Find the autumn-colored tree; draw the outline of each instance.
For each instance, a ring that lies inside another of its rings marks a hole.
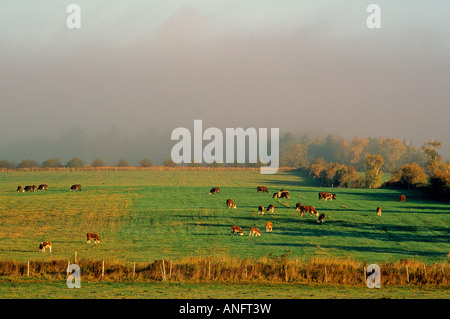
[[[378,149],[378,153],[383,157],[384,161],[384,166],[383,166],[386,171],[392,171],[399,166],[400,160],[406,152],[406,147],[403,142],[398,139],[390,138],[384,139],[377,139]]]
[[[378,154],[371,154],[367,155],[364,163],[365,167],[365,182],[366,186],[370,188],[379,186],[381,183],[381,178],[383,174],[381,169],[384,162],[384,160],[382,156]]]
[[[423,168],[416,163],[410,164],[405,164],[395,171],[392,176],[392,181],[396,182],[400,182],[402,184],[407,186],[408,188],[412,186],[417,186],[421,184],[425,184],[427,181],[427,176]]]
[[[421,147],[421,149],[426,157],[427,158],[427,162],[425,165],[427,171],[429,176],[432,177],[439,174],[442,169],[441,160],[441,156],[438,152],[438,151],[442,145],[442,141],[436,141],[430,140]]]
[[[327,164],[325,160],[322,158],[317,158],[319,159],[315,159],[309,168],[309,174],[315,178],[319,178],[323,170],[324,170],[327,168]]]

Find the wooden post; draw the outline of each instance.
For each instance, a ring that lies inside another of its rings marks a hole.
[[[136,262],[134,262],[133,265],[133,279],[135,276],[135,268]]]
[[[408,284],[409,282],[409,275],[408,266],[406,266],[406,280]]]
[[[285,271],[285,281],[288,282],[288,275],[287,270],[287,266],[286,264],[284,268],[286,269],[284,269]]]
[[[366,271],[366,267],[364,267],[364,280],[365,284],[367,281],[366,274],[367,276]]]
[[[208,280],[210,280],[211,270],[211,264],[209,260],[208,267]]]
[[[327,269],[325,265],[324,276],[325,282],[327,282]]]
[[[30,263],[30,262],[28,259],[27,266],[27,277],[29,277]]]
[[[105,268],[104,270],[105,263],[103,258],[102,265],[102,279],[104,276],[104,272]]]
[[[77,264],[77,251],[75,251],[74,256],[74,263]]]
[[[165,264],[164,260],[162,260],[163,264],[164,279],[164,281],[166,281],[166,277]]]
[[[172,277],[172,261],[171,259],[170,264],[169,279],[173,278]]]

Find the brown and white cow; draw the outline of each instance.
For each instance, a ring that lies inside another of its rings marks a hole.
[[[216,187],[214,188],[212,188],[209,193],[210,194],[216,194],[214,193],[220,194],[220,188]]]
[[[296,206],[296,210],[300,212],[301,216],[303,216],[305,212],[309,212],[312,217],[313,212],[317,217],[319,214],[315,208],[314,206],[304,206],[300,203],[297,203]]]
[[[265,210],[264,206],[260,206],[262,205],[258,206],[258,214],[264,214],[264,210]]]
[[[48,185],[46,184],[42,184],[38,186],[37,191],[44,190],[48,190]]]
[[[260,230],[259,229],[255,227],[251,227],[250,229],[249,236],[261,236]]]
[[[275,205],[271,204],[267,207],[267,212],[270,213],[274,213],[274,206]]]
[[[236,206],[232,199],[227,199],[226,203],[229,210],[231,208],[236,209]]]
[[[45,241],[40,243],[38,251],[41,252],[46,252],[44,251],[48,248],[51,254],[52,250],[52,243],[48,241]]]
[[[325,214],[323,213],[322,212],[318,218],[317,223],[324,223],[325,221]]]
[[[381,216],[382,210],[382,208],[381,207],[377,207],[377,215],[380,216]]]
[[[273,228],[273,226],[271,222],[266,222],[266,232],[271,232]]]
[[[87,233],[87,243],[91,243],[91,239],[93,239],[96,244],[101,242],[100,241],[100,240],[98,235],[94,233]]]
[[[241,227],[237,226],[232,226],[231,233],[232,234],[234,235],[236,233],[242,236],[243,235],[243,231],[242,231]]]
[[[289,191],[283,189],[278,192],[274,193],[273,198],[285,198],[290,199]]]
[[[24,187],[23,191],[26,192],[30,192],[28,191],[32,192],[33,190],[33,186],[29,185],[28,185]]]
[[[79,184],[75,184],[71,186],[70,191],[74,190],[73,191],[77,190],[81,191],[81,185]]]
[[[406,195],[400,195],[399,200],[398,198],[398,202],[405,202],[406,200]]]
[[[257,192],[260,193],[258,192],[263,192],[268,193],[268,190],[266,186],[257,186]]]
[[[17,188],[17,192],[24,192],[24,191],[21,186],[18,186]]]

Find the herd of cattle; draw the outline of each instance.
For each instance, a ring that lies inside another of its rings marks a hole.
[[[48,189],[48,185],[46,184],[42,184],[37,187],[36,185],[29,185],[24,187],[18,186],[17,188],[17,192],[34,192],[43,190],[47,191]],[[39,244],[38,251],[41,252],[45,252],[47,248],[51,253],[52,251],[52,242],[50,241],[44,241]],[[94,240],[94,243],[100,243],[100,240],[98,235],[94,233],[87,233],[87,243],[91,243],[91,240]],[[69,191],[73,191],[77,190],[81,191],[81,185],[79,184],[75,184],[70,187]]]
[[[296,209],[303,217],[305,212],[310,214],[311,217],[314,213],[317,217],[318,215],[317,223],[325,223],[325,214],[323,213],[319,214],[314,206],[306,205],[302,205],[302,203],[296,203]],[[337,198],[336,194],[325,192],[319,192],[319,200],[336,200]],[[289,191],[283,189],[273,194],[272,198],[285,198],[290,199]],[[241,227],[233,225],[231,229],[231,234],[236,234],[243,235],[243,231]],[[259,229],[255,227],[250,228],[249,236],[260,236],[261,234]],[[237,207],[232,199],[227,199],[226,202],[228,209],[236,209]],[[257,186],[257,192],[269,193],[266,186]],[[210,190],[209,194],[220,194],[220,188],[215,187]],[[266,222],[266,232],[272,231],[273,226],[271,222]],[[273,204],[270,204],[267,208],[266,212],[273,213],[275,208]],[[264,214],[265,210],[265,207],[260,205],[258,208],[258,214]],[[401,195],[398,200],[400,202],[406,202],[406,195]],[[377,207],[376,212],[378,216],[381,216],[382,207]]]
[[[319,214],[314,206],[306,205],[302,205],[302,203],[297,203],[295,208],[297,212],[299,212],[302,217],[305,213],[309,213],[311,217],[314,214],[318,216],[317,223],[325,223],[325,214],[323,213]],[[37,187],[36,185],[28,185],[23,188],[20,186],[17,187],[17,192],[32,192],[44,190],[48,190],[48,184],[42,184]],[[39,244],[38,252],[44,252],[48,249],[51,253],[52,249],[52,242],[48,241],[44,241]],[[324,192],[319,192],[319,200],[336,200],[337,198],[336,194]],[[283,189],[273,194],[272,198],[283,198],[290,199],[289,191]],[[258,214],[264,214],[265,212],[273,213],[275,208],[273,204],[271,204],[267,207],[267,211],[263,205],[258,206]],[[100,242],[99,236],[94,233],[87,233],[87,243],[91,243],[92,239],[96,244]],[[241,227],[234,225],[231,228],[231,234],[236,234],[243,235],[243,231]],[[251,227],[250,229],[249,236],[261,236],[260,230],[256,227]],[[236,209],[237,207],[232,199],[227,199],[226,202],[228,209]],[[69,191],[81,191],[81,184],[75,184],[70,187]],[[267,186],[257,186],[257,192],[269,193]],[[270,222],[266,222],[266,232],[271,232],[273,228],[273,224]],[[220,194],[220,188],[215,187],[210,190],[209,194]],[[406,202],[406,195],[401,195],[398,200],[400,202]],[[378,216],[381,216],[382,207],[377,207],[376,212]]]
[[[48,190],[48,185],[46,184],[42,184],[37,187],[36,185],[30,185],[26,186],[23,188],[20,186],[17,187],[17,192],[32,192],[44,190]],[[70,191],[75,190],[73,191],[77,190],[81,191],[81,185],[77,184],[71,186]]]

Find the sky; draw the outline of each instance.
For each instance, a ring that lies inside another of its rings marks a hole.
[[[0,0],[0,159],[15,161],[30,159],[40,161],[54,157],[66,161],[75,156],[81,157],[87,162],[99,157],[112,164],[128,156],[131,162],[146,156],[156,162],[168,157],[175,142],[170,140],[170,132],[179,127],[193,128],[193,120],[201,119],[204,127],[235,128],[239,127],[275,128],[298,135],[323,136],[331,134],[348,139],[353,137],[398,138],[419,147],[430,139],[443,141],[441,153],[450,158],[450,2],[446,0],[389,1],[339,0],[334,1],[312,0],[208,0],[122,1]],[[73,2],[81,8],[79,29],[68,29],[66,22],[70,14],[65,10]],[[365,10],[372,3],[379,4],[381,28],[369,29],[366,22],[371,13]]]

